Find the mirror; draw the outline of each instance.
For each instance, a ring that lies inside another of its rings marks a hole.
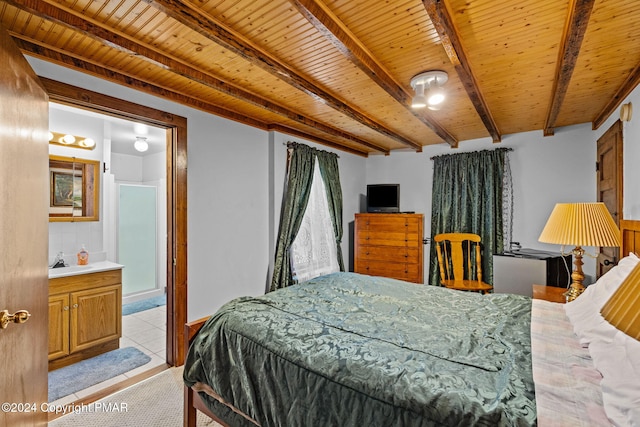
[[[95,221],[99,221],[99,161],[59,156],[49,155],[50,195],[49,222]]]

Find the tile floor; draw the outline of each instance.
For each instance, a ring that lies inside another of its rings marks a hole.
[[[98,391],[165,363],[166,357],[165,351],[166,345],[166,305],[124,316],[122,322],[122,337],[120,341],[120,348],[131,346],[137,348],[144,353],[150,356],[151,360],[147,364],[106,381],[64,397],[52,403],[56,405],[62,405],[71,403],[88,396]]]

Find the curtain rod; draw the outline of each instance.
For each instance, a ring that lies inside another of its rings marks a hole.
[[[304,145],[306,145],[293,141],[287,141],[289,142],[284,142],[281,144],[285,146],[289,149],[292,149],[291,145],[297,144]],[[326,150],[320,150],[316,148],[312,147],[309,148],[311,148],[318,151],[323,151],[334,155],[338,158],[340,158],[340,156],[336,153],[331,152]]]
[[[502,147],[491,150],[480,150],[476,151],[464,152],[465,153],[469,153],[486,151],[490,151],[503,150],[508,152],[509,151],[513,151],[514,149],[510,147]],[[447,156],[459,154],[464,154],[462,153],[455,153],[451,154],[444,154],[437,156],[433,156],[429,159],[433,161],[436,157],[444,156]]]

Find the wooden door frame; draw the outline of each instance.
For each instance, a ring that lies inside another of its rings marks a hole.
[[[616,208],[617,212],[613,213],[616,224],[620,226],[620,221],[623,220],[623,197],[624,169],[623,171],[624,163],[624,130],[622,120],[617,120],[596,140],[598,160],[599,162],[599,149],[598,145],[600,140],[610,133],[620,134],[620,140],[616,142],[616,166],[617,170],[616,183]],[[601,198],[599,194],[597,198]]]
[[[127,120],[131,120],[167,129],[167,303],[167,320],[166,353],[167,363],[173,366],[183,365],[186,350],[184,344],[184,325],[187,321],[187,119],[182,117],[141,105],[49,79],[40,77],[51,101]]]
[[[624,129],[622,121],[618,119],[601,135],[596,139],[597,165],[598,176],[597,183],[597,201],[602,202],[602,194],[600,184],[600,172],[602,165],[600,165],[601,155],[601,145],[600,141],[610,136],[610,134],[619,135],[619,138],[616,138],[614,148],[615,152],[616,172],[615,183],[616,181],[616,212],[610,212],[616,224],[620,227],[623,220],[623,197],[624,191],[623,187],[624,179]],[[598,262],[596,268],[596,276],[599,277],[607,271],[610,267],[605,270],[603,268],[600,257],[598,257]],[[614,251],[615,262],[617,263],[621,257],[621,249],[617,248],[617,256]],[[600,252],[602,253],[603,248],[600,248]]]

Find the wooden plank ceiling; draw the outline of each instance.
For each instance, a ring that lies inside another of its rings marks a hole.
[[[265,130],[276,130],[364,156],[399,150],[421,151],[425,145],[444,143],[457,148],[460,141],[488,137],[497,143],[510,133],[539,130],[552,137],[555,127],[590,122],[597,129],[640,80],[640,1],[630,0],[156,0],[0,0],[0,20],[24,53]],[[445,103],[439,111],[409,107],[414,93],[409,81],[414,75],[431,69],[448,72]]]

